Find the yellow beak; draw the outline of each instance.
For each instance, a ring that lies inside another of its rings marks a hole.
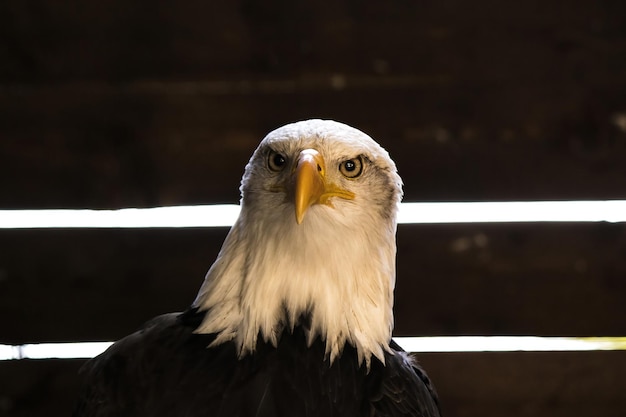
[[[304,216],[309,207],[314,204],[320,203],[327,187],[324,179],[325,171],[325,163],[323,157],[316,151],[312,149],[306,149],[301,152],[296,163],[295,174],[295,210],[296,220],[298,224],[302,223]]]
[[[294,183],[295,190],[294,195],[295,214],[297,223],[301,224],[308,209],[315,204],[323,204],[332,207],[331,198],[336,197],[351,200],[355,198],[355,194],[336,185],[326,180],[326,168],[324,159],[320,153],[313,149],[305,149],[300,154],[296,163],[294,175],[295,176]]]

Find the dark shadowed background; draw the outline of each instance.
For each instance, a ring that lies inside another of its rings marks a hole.
[[[289,122],[312,117],[339,119],[368,133],[390,151],[405,182],[405,201],[449,201],[615,199],[626,198],[626,3],[622,0],[580,1],[356,1],[246,0],[222,2],[32,0],[0,2],[0,209],[51,208],[114,208],[237,202],[239,180],[250,154],[267,131]],[[626,336],[626,225],[625,224],[499,224],[400,226],[396,310],[396,335],[513,335]],[[79,230],[0,230],[0,343],[13,344],[47,341],[113,340],[130,333],[153,315],[183,309],[192,301],[228,230],[223,229]],[[418,355],[437,385],[446,417],[626,415],[626,352],[587,352],[583,353],[459,353]],[[76,393],[78,360],[0,361],[0,416],[69,415]]]

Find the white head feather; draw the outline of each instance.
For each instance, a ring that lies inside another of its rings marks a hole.
[[[208,310],[203,322],[197,329],[196,333],[217,333],[216,345],[233,339],[242,355],[255,351],[258,336],[276,345],[282,331],[294,326],[302,315],[310,314],[309,342],[319,336],[326,344],[326,351],[331,361],[341,353],[346,342],[356,347],[360,362],[364,361],[369,366],[372,354],[384,362],[384,350],[389,351],[393,321],[392,313],[396,247],[395,239],[397,206],[402,196],[402,185],[394,163],[383,148],[361,131],[335,121],[310,120],[287,125],[271,132],[262,141],[246,167],[241,186],[241,213],[226,239],[217,260],[210,269],[194,303],[201,310]],[[325,180],[354,195],[354,198],[333,197],[325,204],[315,204],[309,207],[301,224],[296,223],[293,198],[288,186],[294,169],[290,166],[304,149],[316,149],[326,162]],[[362,175],[349,180],[339,170],[340,163],[360,156],[363,163]],[[286,169],[276,172],[268,168],[268,154],[277,152],[286,158]]]

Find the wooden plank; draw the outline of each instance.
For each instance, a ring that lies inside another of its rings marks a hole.
[[[528,334],[532,335],[623,336],[626,288],[623,276],[626,270],[626,226],[603,224],[519,225],[458,225],[402,226],[399,232],[398,273],[395,310],[397,335]],[[114,340],[133,331],[145,321],[158,314],[184,309],[192,302],[206,271],[214,259],[226,234],[226,229],[151,230],[5,230],[0,233],[0,264],[2,272],[0,283],[0,325],[4,344],[40,341]]]
[[[623,254],[626,249],[626,226],[621,224],[499,224],[402,226],[399,231],[398,265],[399,275],[396,291],[396,334],[426,334],[575,335],[617,335],[626,332],[624,325],[626,285],[622,278],[626,268]]]
[[[183,310],[191,304],[208,268],[215,258],[227,231],[226,229],[174,230],[163,231],[103,230],[99,231],[87,230],[36,232],[14,231],[1,233],[3,274],[0,310],[3,343],[20,343],[46,340],[51,341],[98,340],[117,339],[135,330],[148,319],[162,313]]]
[[[390,151],[405,182],[405,201],[529,200],[542,199],[601,199],[624,198],[623,180],[626,176],[626,133],[613,122],[623,114],[610,106],[600,106],[588,115],[584,99],[540,98],[554,108],[539,115],[520,118],[516,107],[497,110],[506,97],[519,95],[523,86],[481,88],[477,112],[458,118],[446,110],[462,99],[455,83],[439,88],[421,86],[365,88],[351,90],[269,94],[183,95],[173,92],[153,95],[136,92],[90,90],[80,84],[68,87],[15,91],[0,95],[0,111],[7,122],[0,124],[0,169],[4,179],[0,208],[73,207],[118,207],[235,202],[239,199],[238,186],[245,165],[259,141],[270,130],[292,120],[314,117],[334,118],[345,121],[371,134]],[[563,115],[564,100],[574,108]],[[614,87],[626,93],[626,81]],[[443,108],[431,108],[436,100]],[[599,93],[602,100],[611,98]]]
[[[567,353],[483,353],[461,354],[420,354],[418,359],[436,385],[441,401],[444,415],[459,417],[500,417],[506,415],[542,417],[576,417],[620,416],[626,412],[626,398],[623,394],[623,376],[626,371],[626,352],[571,352]],[[75,401],[78,388],[77,370],[83,361],[24,361],[0,362],[0,396],[3,415],[15,417],[42,415],[53,417],[68,415]]]
[[[584,417],[625,415],[626,405],[622,381],[626,366],[626,352],[547,352],[543,353],[484,353],[462,354],[422,354],[417,357],[436,385],[440,396],[444,415],[460,417],[487,416],[497,417],[511,415],[519,416]]]
[[[210,75],[243,74],[287,74],[316,72],[421,73],[443,72],[492,83],[541,81],[549,79],[583,83],[609,77],[621,78],[623,44],[622,40],[624,7],[620,2],[601,3],[583,2],[573,5],[555,1],[541,3],[539,14],[537,2],[526,2],[510,7],[484,0],[468,3],[459,0],[432,4],[363,2],[337,5],[294,3],[208,3],[196,2],[172,5],[163,2],[149,9],[119,0],[108,1],[106,6],[69,3],[61,6],[50,0],[40,0],[26,3],[5,3],[0,10],[0,24],[7,47],[2,49],[0,73],[5,80],[34,81],[85,79],[185,78]]]
[[[50,417],[71,415],[78,393],[79,386],[77,372],[85,361],[79,360],[22,360],[16,361],[0,362],[0,411],[0,415],[14,417],[23,417],[45,415]]]

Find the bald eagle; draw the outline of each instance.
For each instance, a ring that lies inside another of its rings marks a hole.
[[[241,213],[228,235],[217,258],[209,270],[194,302],[187,311],[160,316],[147,323],[141,330],[118,341],[104,353],[86,363],[80,372],[84,380],[74,416],[293,416],[440,416],[436,393],[424,371],[392,340],[396,245],[395,240],[397,208],[402,196],[402,182],[388,153],[369,136],[345,124],[326,120],[308,120],[287,125],[270,132],[262,141],[246,166],[241,185]]]

